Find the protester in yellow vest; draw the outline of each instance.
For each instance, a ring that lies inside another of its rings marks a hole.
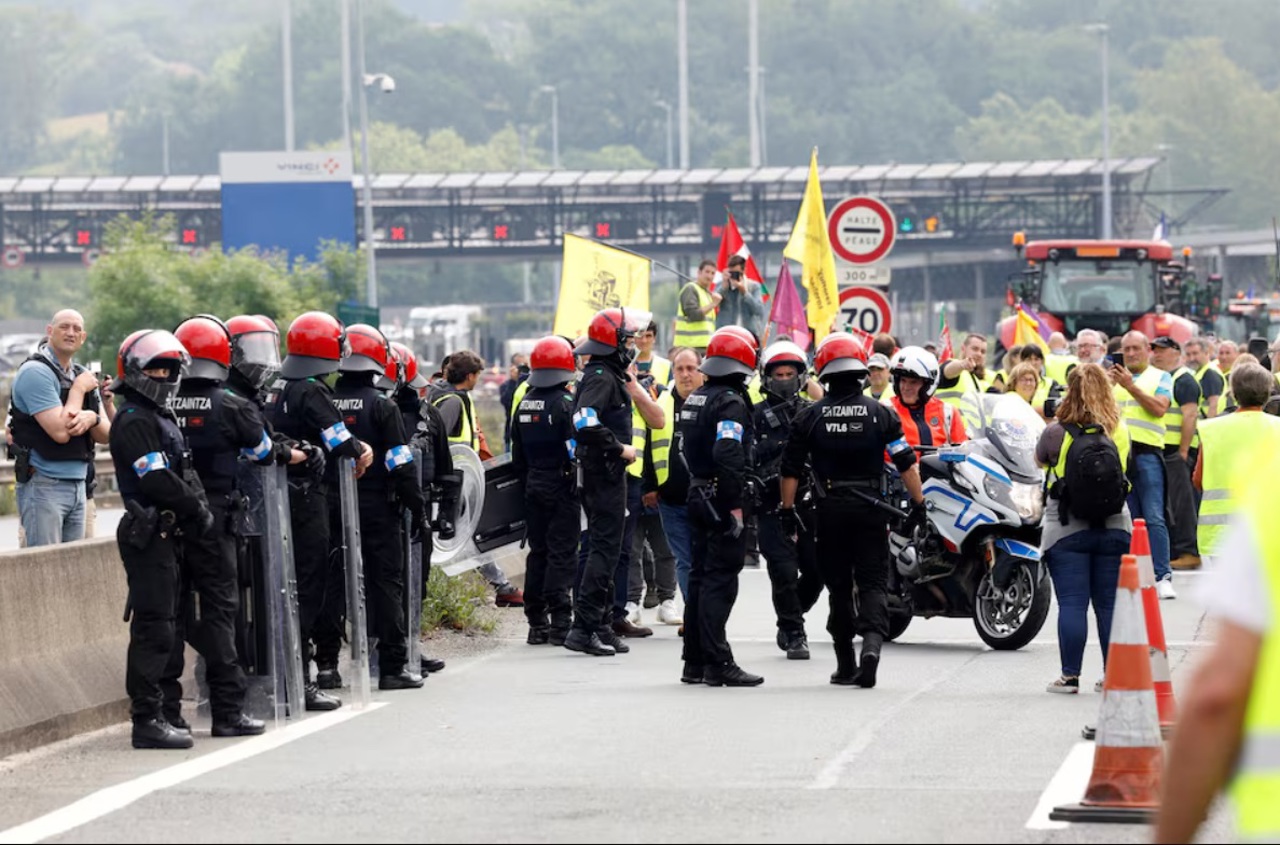
[[[1199,447],[1199,439],[1195,432],[1198,419],[1201,396],[1199,384],[1191,370],[1181,364],[1182,354],[1180,345],[1173,337],[1161,336],[1152,340],[1152,366],[1170,374],[1173,384],[1173,400],[1164,417],[1164,457],[1166,481],[1166,510],[1169,520],[1171,568],[1178,570],[1197,569],[1201,564],[1196,534],[1197,506],[1191,474],[1195,459],[1191,451]]]
[[[668,359],[656,354],[654,350],[657,334],[657,327],[655,322],[651,320],[645,330],[639,333],[636,337],[637,356],[634,362],[641,379],[651,376],[655,387],[664,388],[669,385],[671,378],[671,363]]]
[[[1234,804],[1237,833],[1241,842],[1280,842],[1280,637],[1276,636],[1280,610],[1280,535],[1275,530],[1275,502],[1280,499],[1280,454],[1258,452],[1256,465],[1237,495],[1242,509],[1222,539],[1217,566],[1207,577],[1199,597],[1207,615],[1216,621],[1213,646],[1204,654],[1194,674],[1181,689],[1177,729],[1168,750],[1161,805],[1152,841],[1159,843],[1192,842],[1218,791],[1227,788]]]
[[[1072,354],[1065,336],[1060,332],[1054,331],[1048,338],[1049,354],[1045,360],[1045,376],[1054,382],[1065,387],[1069,373],[1080,361]]]
[[[433,389],[430,400],[440,412],[450,443],[461,443],[480,453],[480,441],[475,410],[470,393],[475,387],[484,368],[484,361],[475,353],[469,350],[462,350],[451,355],[443,373],[447,384]]]
[[[679,297],[674,344],[691,348],[703,355],[715,328],[715,312],[722,299],[721,295],[713,290],[716,271],[715,261],[705,260],[700,263],[697,279],[686,284],[682,289]]]
[[[987,372],[985,365],[988,342],[984,335],[972,333],[966,336],[961,346],[960,357],[949,360],[943,364],[938,389],[935,396],[960,409],[962,397],[969,392],[987,392],[993,387],[994,375]]]
[[[1198,338],[1191,338],[1183,346],[1183,355],[1185,364],[1193,373],[1201,389],[1201,399],[1199,409],[1200,420],[1215,418],[1223,408],[1223,395],[1225,388],[1225,376],[1214,367],[1208,356],[1208,349],[1205,341]]]

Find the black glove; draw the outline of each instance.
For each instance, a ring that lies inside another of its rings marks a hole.
[[[186,524],[193,536],[202,536],[208,534],[212,529],[214,525],[214,517],[210,509],[202,503],[199,508],[189,519]]]
[[[456,538],[456,526],[452,520],[447,517],[442,516],[435,521],[434,526],[434,530],[441,540],[447,541]]]
[[[425,511],[420,510],[410,512],[409,529],[409,537],[412,542],[420,542],[429,527],[427,523]]]
[[[789,537],[795,537],[800,531],[802,527],[802,523],[794,507],[788,508],[781,508],[779,512],[779,521],[784,534]]]
[[[927,511],[924,503],[913,503],[903,524],[903,534],[908,535],[913,534],[917,528],[922,528],[926,525],[927,517]]]
[[[317,478],[323,475],[326,463],[326,458],[323,450],[317,445],[307,443],[303,443],[298,447],[307,457],[305,464],[307,471]]]

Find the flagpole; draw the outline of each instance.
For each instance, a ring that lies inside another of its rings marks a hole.
[[[603,241],[588,237],[583,237],[583,240],[587,240],[597,244],[621,251],[648,260],[655,266],[670,271],[679,278],[688,281],[696,281],[695,277],[689,276],[670,266],[641,253]]]

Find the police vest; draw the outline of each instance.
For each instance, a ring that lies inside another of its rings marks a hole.
[[[1231,519],[1239,510],[1240,503],[1235,496],[1236,486],[1246,480],[1242,475],[1262,457],[1280,449],[1280,418],[1260,412],[1243,411],[1201,421],[1198,427],[1202,444],[1202,493],[1197,532],[1198,545],[1202,554],[1213,553]]]
[[[477,430],[473,420],[473,405],[469,393],[450,387],[435,392],[430,401],[439,409],[451,397],[456,397],[461,403],[460,421],[458,434],[448,434],[448,439],[451,444],[458,443],[465,445],[478,453],[480,448],[479,438]]]
[[[1133,442],[1159,449],[1163,447],[1165,440],[1165,425],[1162,417],[1148,413],[1125,388],[1117,384],[1113,388],[1113,394],[1120,408],[1121,414],[1127,425]],[[1148,366],[1140,375],[1134,376],[1135,385],[1149,395],[1155,396],[1165,373],[1153,366]]]
[[[1236,807],[1236,825],[1243,841],[1273,842],[1280,839],[1280,637],[1273,621],[1280,618],[1280,538],[1273,529],[1274,503],[1280,495],[1280,465],[1273,461],[1268,469],[1257,476],[1259,484],[1241,499],[1254,546],[1261,558],[1259,564],[1265,582],[1273,627],[1264,637],[1245,714],[1244,735],[1230,794]],[[1244,417],[1264,416],[1247,412]]]
[[[35,417],[19,411],[11,399],[9,411],[14,442],[18,445],[36,451],[41,458],[50,461],[80,461],[87,462],[92,459],[95,448],[91,433],[69,438],[66,443],[59,443],[51,438]],[[23,363],[38,362],[48,367],[55,375],[59,384],[59,402],[65,406],[75,377],[86,371],[84,367],[74,363],[70,376],[44,354],[37,352],[28,357]],[[97,392],[84,393],[82,409],[100,413],[100,405]]]
[[[574,438],[565,439],[562,434],[566,428],[572,429],[573,404],[570,392],[562,386],[535,388],[528,390],[519,403],[513,403],[512,420],[513,431],[518,430],[526,461],[532,469],[569,471],[576,454],[576,442]]]
[[[741,401],[744,406],[744,414],[749,418],[749,410],[746,406],[746,401],[737,389],[723,384],[715,384],[701,387],[689,396],[682,408],[678,425],[681,433],[681,449],[692,479],[709,480],[716,478],[716,469],[713,452],[716,441],[726,436],[739,439],[747,449],[753,439],[750,431],[730,430],[734,423],[726,423],[726,428],[721,429],[720,424],[724,416],[725,405]]]
[[[347,429],[354,437],[368,444],[373,451],[373,460],[362,476],[356,481],[360,488],[382,488],[386,486],[387,467],[386,460],[388,450],[401,444],[386,443],[374,412],[380,402],[388,400],[372,385],[342,384],[341,379],[335,389],[332,401]]]
[[[237,470],[238,447],[225,436],[221,422],[226,391],[220,384],[206,380],[182,380],[178,394],[170,403],[179,427],[185,435],[195,469],[206,491],[213,493],[227,493],[234,489]]]
[[[969,392],[985,393],[994,383],[995,374],[987,373],[982,380],[967,370],[962,370],[958,377],[957,383],[950,387],[939,389],[935,395],[936,397],[958,409],[961,408],[962,398]]]
[[[664,414],[664,426],[660,429],[652,429],[649,447],[649,455],[659,488],[665,484],[670,474],[671,449],[673,436],[675,429],[675,391],[664,391],[659,397],[657,401]]]
[[[714,312],[709,312],[699,319],[691,320],[685,317],[682,309],[677,304],[676,326],[674,345],[702,350],[706,348],[715,329]],[[706,309],[712,302],[711,294],[697,282],[689,282],[680,293],[692,286],[697,293],[699,308]]]
[[[612,392],[616,398],[607,407],[594,408],[599,423],[610,430],[619,444],[633,443],[635,434],[633,403],[622,386],[614,369],[603,363],[590,363],[584,371],[579,389],[579,394],[586,392],[583,386],[591,379],[608,379],[613,388]]]
[[[1171,378],[1175,385],[1175,396],[1171,399],[1169,408],[1163,419],[1165,431],[1164,438],[1164,446],[1181,446],[1183,414],[1181,407],[1177,402],[1176,395],[1176,383],[1183,375],[1190,375],[1194,378],[1190,370],[1184,366],[1180,366],[1171,374]],[[1199,438],[1193,435],[1191,447],[1199,445]]]
[[[951,428],[956,411],[953,406],[935,397],[930,398],[925,404],[924,413],[925,422],[930,434],[931,442],[927,445],[938,446],[949,445]],[[900,397],[894,395],[888,405],[896,410],[901,423],[906,441],[913,446],[924,445],[918,425],[909,408],[902,403]]]
[[[147,417],[155,423],[160,444],[160,452],[146,455],[131,463],[127,463],[113,452],[113,461],[117,486],[124,502],[136,501],[144,507],[151,507],[154,503],[142,492],[140,478],[148,472],[166,468],[185,478],[190,471],[189,456],[182,432],[175,421],[167,415],[129,399],[118,410],[118,418],[131,413]]]
[[[884,451],[891,445],[886,436],[887,415],[893,413],[887,406],[864,395],[850,395],[835,399],[829,394],[806,413],[798,424],[808,426],[807,437],[813,458],[813,468],[820,482],[879,480],[884,472]],[[905,438],[894,442],[906,448]]]
[[[794,418],[802,403],[809,404],[799,395],[794,402],[771,402],[767,396],[753,406],[752,417],[755,439],[755,457],[760,477],[765,480],[775,479],[780,476],[781,461],[791,434]]]

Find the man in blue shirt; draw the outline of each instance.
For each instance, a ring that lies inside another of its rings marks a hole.
[[[107,442],[111,425],[99,399],[97,377],[72,360],[86,340],[83,316],[71,309],[57,312],[46,329],[47,341],[22,364],[14,381],[10,409],[19,512],[28,547],[74,541],[84,537],[85,507],[85,483],[95,444]]]

